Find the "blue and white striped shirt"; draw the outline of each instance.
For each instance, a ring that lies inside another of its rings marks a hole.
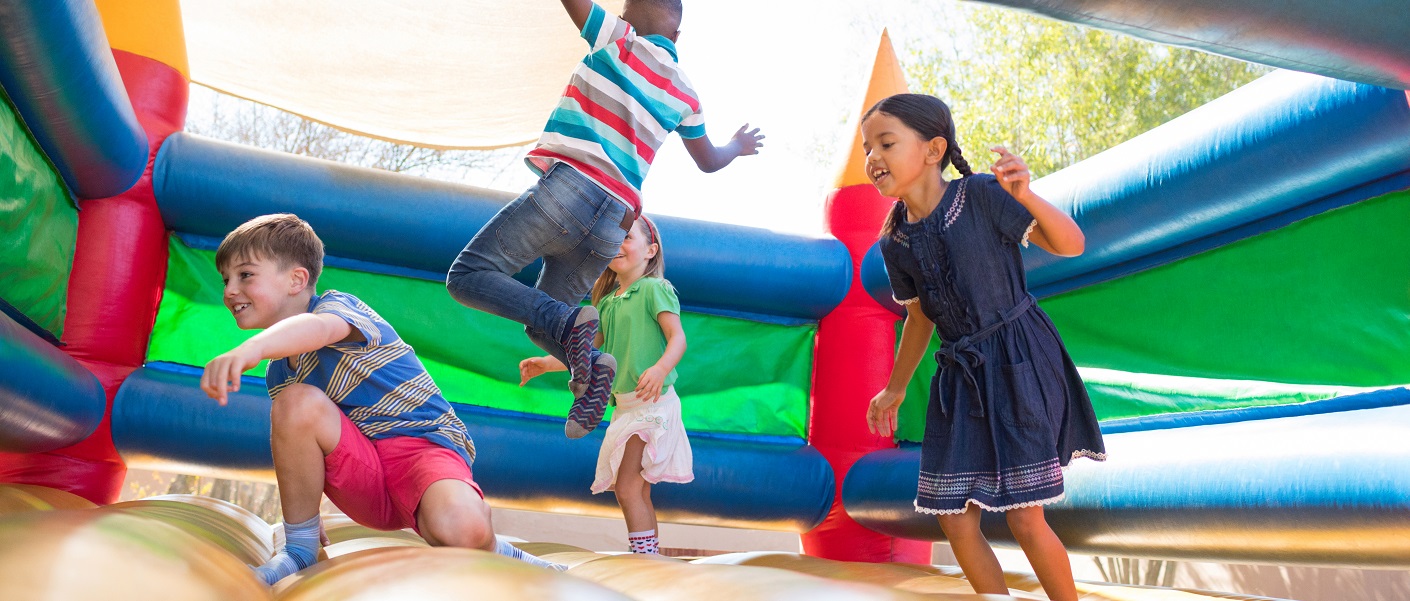
[[[312,297],[308,309],[310,313],[338,315],[363,335],[365,341],[336,343],[299,356],[294,370],[287,359],[271,360],[265,379],[272,399],[291,384],[304,383],[321,389],[368,438],[373,440],[399,436],[421,437],[455,451],[470,465],[475,457],[474,445],[466,429],[409,345],[400,339],[392,327],[367,305],[352,295],[330,290]]]

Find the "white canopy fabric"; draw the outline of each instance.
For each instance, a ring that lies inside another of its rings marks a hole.
[[[559,2],[555,0],[181,0],[192,81],[232,95],[263,103],[342,129],[385,140],[446,149],[489,149],[534,142],[575,66],[588,49]],[[622,0],[599,2],[608,10],[620,14]]]

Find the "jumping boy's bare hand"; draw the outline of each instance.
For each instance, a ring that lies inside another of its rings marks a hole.
[[[759,150],[763,145],[762,140],[766,137],[759,133],[761,129],[757,128],[746,131],[749,126],[746,122],[733,136],[732,142],[737,148],[738,156],[757,155]]]
[[[209,397],[217,400],[221,406],[227,405],[229,393],[238,392],[243,372],[256,366],[264,357],[242,345],[215,358],[206,365],[201,380],[201,388]]]
[[[870,402],[867,412],[867,419],[869,430],[879,436],[889,437],[896,431],[899,407],[904,399],[904,392],[893,392],[888,389],[882,389]]]
[[[999,154],[999,158],[990,169],[1004,188],[1013,196],[1017,198],[1028,191],[1031,180],[1031,174],[1025,162],[1002,146],[994,146],[989,150]]]
[[[663,385],[666,374],[662,369],[654,365],[645,370],[638,379],[638,385],[634,391],[638,400],[645,402],[654,402],[658,401],[663,389]]]

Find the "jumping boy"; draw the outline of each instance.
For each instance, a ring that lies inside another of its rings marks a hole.
[[[316,295],[315,286],[323,265],[323,244],[310,225],[292,214],[275,214],[251,219],[226,236],[216,252],[216,264],[224,282],[224,302],[240,328],[265,330],[206,364],[201,389],[224,405],[230,392],[239,391],[241,373],[269,358],[266,380],[272,403],[271,445],[284,520],[286,547],[255,571],[269,585],[314,563],[321,544],[319,506],[323,492],[356,523],[379,530],[414,529],[431,545],[479,548],[558,570],[564,568],[524,553],[494,536],[490,511],[470,469],[476,450],[466,430],[413,351],[376,312],[352,295],[330,290]]]
[[[616,359],[592,346],[600,324],[596,308],[578,305],[615,255],[641,209],[640,188],[657,151],[672,131],[679,132],[689,153],[701,170],[714,173],[740,156],[756,154],[764,136],[744,125],[725,146],[714,146],[706,134],[698,97],[677,63],[676,47],[682,11],[680,0],[625,0],[622,17],[615,17],[590,0],[560,0],[591,50],[576,68],[537,145],[525,158],[529,167],[541,176],[537,183],[505,207],[474,236],[449,270],[447,286],[452,296],[465,305],[524,324],[529,339],[568,366],[575,399],[564,426],[567,437],[580,438],[595,428],[603,418],[616,369]],[[510,277],[541,256],[545,263],[535,288],[527,286]]]

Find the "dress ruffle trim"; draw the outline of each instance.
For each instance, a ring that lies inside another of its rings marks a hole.
[[[1037,224],[1037,220],[1035,218],[1028,226],[1023,235],[1020,242],[1022,246],[1026,248],[1030,246],[1030,237]]]
[[[904,306],[914,304],[919,301],[919,297],[914,297],[910,299],[904,300],[896,299],[893,295],[893,300],[897,303]]]
[[[916,512],[929,515],[953,515],[965,513],[971,504],[975,505],[986,511],[999,512],[1022,508],[1046,505],[1060,501],[1065,497],[1065,492],[1054,497],[1038,500],[997,507],[990,506],[973,498],[967,499],[966,504],[963,508],[951,510],[933,509],[921,507],[916,503],[912,502]]]
[[[1073,451],[1070,459],[1087,458],[1097,461],[1107,461],[1107,454],[1104,452],[1099,452],[1083,449],[1079,450]]]

